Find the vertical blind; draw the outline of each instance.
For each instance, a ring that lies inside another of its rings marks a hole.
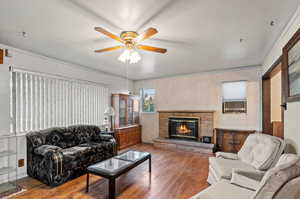
[[[77,124],[91,124],[98,125],[102,124],[104,111],[108,104],[109,95],[108,92],[108,88],[101,85],[82,81],[79,81],[33,73],[21,71],[13,71],[11,76],[12,80],[11,94],[12,100],[11,106],[12,114],[12,120],[11,131],[18,133],[39,130],[51,127],[67,126]]]

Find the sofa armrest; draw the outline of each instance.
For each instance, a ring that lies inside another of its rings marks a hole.
[[[51,145],[42,145],[34,149],[34,153],[37,155],[45,156],[46,154],[50,153],[54,153],[59,151],[63,149],[57,146]]]
[[[105,134],[100,134],[99,137],[100,140],[103,141],[110,141],[115,138],[111,135]]]
[[[237,154],[225,152],[217,152],[216,155],[217,158],[221,158],[234,160],[238,160],[238,158]]]
[[[232,169],[232,177],[230,183],[233,184],[246,188],[251,190],[256,191],[259,186],[259,184],[263,177],[265,173],[266,172],[258,171],[257,169],[257,171],[237,169]]]

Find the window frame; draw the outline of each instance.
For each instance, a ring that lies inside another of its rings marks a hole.
[[[157,112],[155,110],[156,108],[155,103],[156,89],[152,88],[140,88],[140,97],[141,101],[140,105],[141,103],[140,107],[141,113],[146,113],[146,114],[150,113],[149,114]],[[153,111],[144,111],[144,96],[145,90],[154,90],[154,94],[153,107]]]
[[[247,84],[247,80],[237,80],[235,81],[226,81],[222,82],[222,114],[247,114],[248,108],[248,99]],[[224,96],[224,89],[223,85],[227,83],[237,83],[240,82],[245,82],[245,99],[235,99],[233,98],[228,100],[227,98],[225,101]],[[240,109],[244,108],[244,110],[242,111],[232,110],[235,108],[230,109],[226,111],[225,108],[225,104],[228,103],[236,103],[234,102],[238,103],[242,103],[244,104],[242,108]]]

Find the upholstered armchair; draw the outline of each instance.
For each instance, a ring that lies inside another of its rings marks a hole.
[[[65,128],[52,128],[26,134],[27,140],[27,171],[28,175],[41,181],[50,186],[56,186],[61,184],[86,172],[86,168],[90,165],[109,158],[113,156],[117,153],[116,148],[116,143],[113,137],[109,135],[102,135],[99,128],[97,126],[87,125],[80,125],[76,126],[72,126]]]
[[[256,173],[236,171],[237,173],[231,175],[235,176],[230,180],[223,179],[192,197],[190,199],[258,199],[296,199],[300,198],[300,157],[296,155],[292,154],[283,154],[280,158],[277,164],[272,168],[267,171],[264,175],[260,175]]]
[[[241,173],[242,171],[253,172],[257,173],[257,175],[263,175],[266,171],[274,166],[277,162],[285,147],[285,142],[281,139],[277,137],[271,136],[266,134],[256,133],[248,136],[244,144],[241,149],[237,154],[221,152],[217,152],[215,157],[209,157],[209,173],[207,181],[211,184],[214,184],[223,179],[227,180],[231,180],[232,174],[232,169],[236,169],[238,173]]]

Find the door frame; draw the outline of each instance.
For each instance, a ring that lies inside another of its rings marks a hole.
[[[262,77],[262,121],[263,133],[270,134],[272,135],[271,111],[271,78],[275,75],[280,71],[281,71],[281,112],[282,132],[282,139],[284,136],[284,112],[286,109],[286,94],[285,96],[286,88],[286,81],[285,74],[283,71],[283,58],[281,55],[274,63],[270,68]]]

